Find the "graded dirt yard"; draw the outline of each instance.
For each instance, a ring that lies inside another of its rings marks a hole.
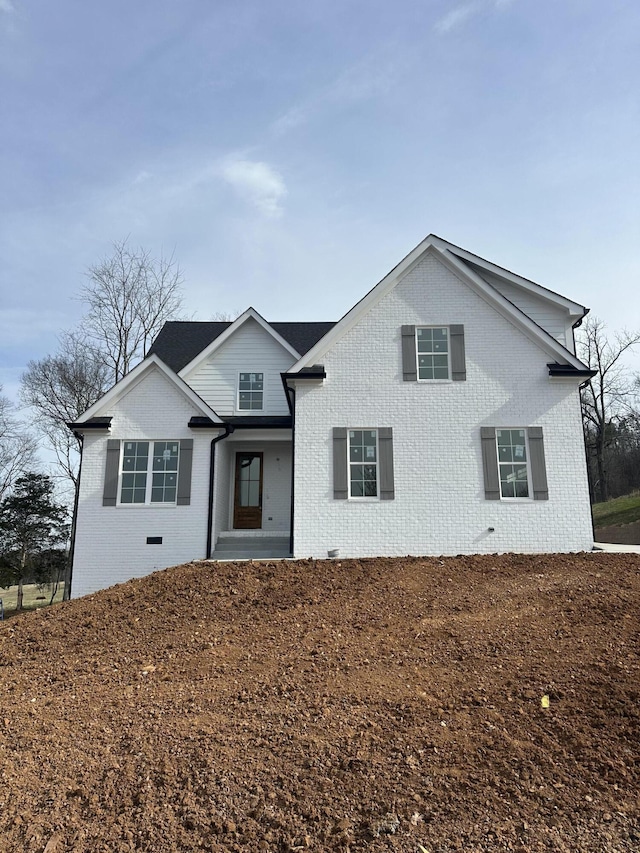
[[[0,624],[0,852],[5,853],[109,853],[125,851],[423,851],[639,851],[640,691],[639,631],[640,559],[637,555],[585,554],[211,564],[189,564]]]

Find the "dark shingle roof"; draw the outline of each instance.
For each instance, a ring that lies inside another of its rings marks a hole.
[[[163,327],[149,350],[149,354],[157,354],[173,371],[178,372],[188,364],[204,349],[230,326],[230,322],[213,321],[209,322],[191,321],[168,321]],[[334,322],[276,322],[269,325],[302,356],[312,348],[335,324]]]

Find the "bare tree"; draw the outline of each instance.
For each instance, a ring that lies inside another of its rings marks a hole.
[[[141,359],[145,357],[152,342],[166,320],[176,318],[182,307],[182,274],[173,256],[156,259],[145,248],[132,249],[125,240],[114,243],[112,254],[88,269],[88,281],[80,290],[79,299],[88,307],[77,339],[88,342],[100,354],[112,377],[114,383],[118,381]]]
[[[36,442],[16,416],[15,407],[8,398],[0,394],[0,501],[6,496],[18,478],[33,466],[36,447]]]
[[[217,311],[210,316],[209,321],[214,322],[232,322],[237,319],[241,312],[237,310],[231,312]]]
[[[576,340],[578,355],[597,374],[582,387],[581,400],[584,430],[588,456],[593,462],[595,472],[590,468],[592,497],[600,502],[609,499],[609,477],[606,460],[608,447],[615,441],[619,425],[634,412],[637,401],[637,382],[624,362],[623,356],[640,342],[640,333],[618,332],[611,339],[606,335],[604,323],[594,317],[588,317],[578,332]]]
[[[34,410],[37,424],[56,458],[60,474],[69,480],[75,490],[77,486],[80,439],[68,429],[67,424],[78,420],[83,413],[98,400],[110,384],[110,374],[99,353],[87,346],[72,333],[62,335],[60,349],[56,354],[37,361],[30,361],[22,377],[21,400]]]
[[[109,385],[110,379],[109,371],[97,352],[88,347],[69,332],[62,336],[60,349],[55,355],[46,357],[38,361],[30,361],[22,379],[21,397],[24,403],[33,409],[37,425],[57,462],[58,480],[73,507],[71,518],[71,533],[73,542],[77,516],[79,481],[79,466],[82,438],[68,428],[67,424],[77,421],[84,412],[99,399]],[[65,600],[69,593],[69,564],[65,573]],[[70,489],[64,489],[65,482]]]

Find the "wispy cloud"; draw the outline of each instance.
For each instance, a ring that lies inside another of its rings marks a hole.
[[[468,2],[458,5],[436,22],[434,28],[438,33],[445,34],[457,28],[473,17],[484,11],[498,10],[503,9],[511,5],[516,0],[475,0],[472,2]]]
[[[267,163],[260,161],[253,161],[245,159],[234,159],[224,164],[222,168],[222,176],[238,193],[242,197],[264,214],[274,218],[282,215],[281,203],[287,191],[283,178],[276,170]]]
[[[313,119],[317,114],[331,106],[350,104],[372,99],[389,91],[398,72],[399,63],[397,59],[389,59],[377,52],[369,55],[360,62],[349,67],[336,77],[325,87],[301,103],[294,106],[277,118],[271,126],[271,130],[277,137]]]
[[[458,27],[473,15],[480,11],[481,5],[480,3],[473,2],[461,5],[453,9],[442,18],[435,24],[436,31],[442,33],[446,33]]]
[[[15,12],[15,8],[11,0],[0,0],[0,12],[10,13]]]

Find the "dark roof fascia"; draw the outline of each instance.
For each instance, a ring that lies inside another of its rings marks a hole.
[[[112,417],[107,415],[106,417],[94,417],[85,422],[71,423],[66,424],[68,428],[74,431],[93,430],[109,430],[111,425]]]
[[[195,416],[191,418],[188,424],[189,428],[194,429],[223,429],[229,426],[234,429],[267,429],[290,428],[292,420],[290,416],[242,416],[227,418],[222,424],[217,424],[206,417]]]
[[[556,363],[548,363],[547,365],[550,377],[562,378],[576,378],[589,379],[596,375],[597,371],[586,368],[582,370],[576,368],[571,365],[568,365]]]
[[[292,419],[289,414],[284,416],[241,416],[228,418],[226,421],[236,429],[277,429],[281,428],[290,429],[292,425]]]
[[[324,380],[326,377],[326,372],[323,365],[314,365],[311,367],[302,368],[299,372],[285,372],[281,374],[283,381],[290,379],[317,380]]]
[[[194,429],[213,429],[224,430],[227,422],[222,422],[216,423],[206,416],[192,416],[188,423],[188,427]]]

